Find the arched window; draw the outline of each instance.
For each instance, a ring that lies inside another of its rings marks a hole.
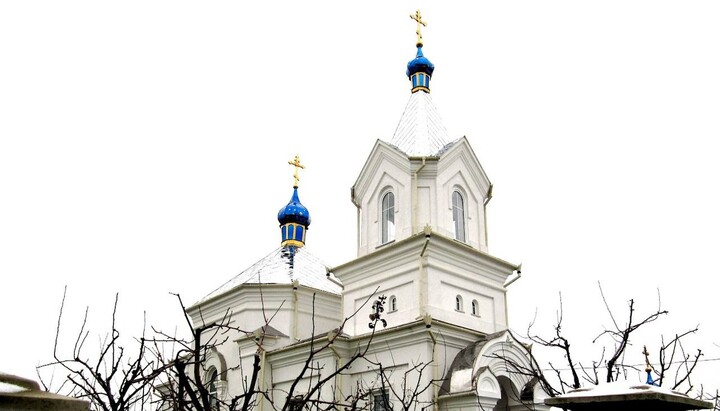
[[[211,405],[213,409],[219,409],[219,403],[218,386],[219,382],[218,373],[217,369],[212,366],[208,369],[207,376],[207,389],[210,397]]]
[[[394,216],[395,212],[394,195],[392,192],[388,192],[382,197],[381,232],[381,243],[384,244],[394,240],[395,232]]]
[[[397,311],[397,300],[395,296],[394,295],[389,298],[389,302],[388,307],[389,307],[388,312],[392,312]]]
[[[453,223],[454,221],[454,233],[455,239],[461,241],[465,242],[465,217],[464,200],[462,196],[459,191],[454,191],[452,195]]]
[[[459,295],[458,294],[455,298],[455,310],[461,312],[463,311],[463,301],[461,296]]]
[[[479,305],[477,300],[473,300],[471,304],[471,309],[472,315],[479,316]]]

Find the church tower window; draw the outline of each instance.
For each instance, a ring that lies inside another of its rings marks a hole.
[[[465,218],[464,201],[462,196],[460,192],[456,190],[452,195],[453,223],[454,221],[454,235],[455,239],[461,241],[465,242]]]
[[[459,295],[458,294],[455,298],[455,309],[456,311],[463,312],[463,300],[461,296]]]
[[[471,304],[471,311],[472,315],[477,316],[479,316],[479,305],[477,300],[473,300]]]
[[[394,240],[395,234],[395,226],[394,222],[395,206],[394,195],[392,192],[388,192],[382,197],[381,227],[381,244],[384,244]]]
[[[394,295],[390,297],[388,307],[389,307],[388,312],[392,312],[397,311],[397,299]]]

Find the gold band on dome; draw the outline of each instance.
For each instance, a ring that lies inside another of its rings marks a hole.
[[[300,241],[294,240],[287,240],[281,243],[282,248],[283,247],[287,246],[302,247],[304,246],[304,243]]]

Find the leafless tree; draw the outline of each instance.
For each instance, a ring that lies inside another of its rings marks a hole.
[[[66,382],[62,388],[66,394],[89,399],[93,410],[114,411],[149,409],[180,411],[252,411],[262,401],[267,405],[266,410],[283,411],[316,410],[321,411],[361,411],[371,407],[379,384],[389,395],[388,400],[407,411],[417,408],[418,398],[437,383],[421,378],[432,362],[415,363],[399,377],[400,385],[389,384],[394,371],[368,355],[377,333],[388,325],[384,317],[385,296],[378,296],[371,305],[372,296],[359,308],[331,331],[318,333],[315,328],[314,296],[310,338],[300,342],[305,348],[299,369],[285,390],[261,385],[265,335],[277,312],[263,311],[265,325],[253,333],[233,326],[232,312],[228,311],[218,320],[205,322],[200,312],[200,323],[192,321],[180,296],[174,296],[185,316],[187,329],[185,333],[167,333],[152,327],[153,335],[133,340],[135,351],[130,355],[120,344],[120,335],[115,322],[119,301],[116,294],[110,333],[102,342],[96,360],[86,346],[91,332],[87,328],[87,310],[71,353],[65,356],[60,354],[61,326],[65,305],[65,295],[63,295],[55,338],[53,361],[40,367],[39,370],[60,369],[65,371]],[[213,351],[237,335],[254,336],[256,349],[251,358],[251,368],[242,370],[243,362],[232,365],[223,371],[239,370],[243,377],[242,387],[235,387],[230,398],[217,396],[216,381],[208,379],[207,360]],[[374,385],[361,381],[351,387],[349,391],[329,399],[320,393],[337,391],[338,378],[350,378],[350,368],[357,364],[374,367],[377,373]],[[353,339],[343,333],[348,321],[369,310],[368,334],[359,339]],[[343,357],[334,367],[328,367],[324,360],[333,355]]]
[[[643,372],[645,367],[624,362],[628,348],[632,346],[632,337],[638,329],[668,315],[668,311],[661,308],[659,295],[657,308],[649,314],[638,318],[635,301],[631,299],[628,303],[624,321],[618,321],[600,286],[601,297],[613,326],[604,330],[591,341],[602,346],[598,359],[583,363],[577,360],[571,348],[570,340],[563,332],[563,303],[561,295],[556,321],[551,336],[545,337],[533,331],[535,320],[531,322],[524,337],[531,343],[524,347],[530,359],[530,367],[503,357],[510,372],[519,373],[535,380],[547,395],[553,397],[581,387],[583,382],[595,385],[599,384],[603,373],[605,382],[611,382],[626,377],[629,371]],[[695,389],[690,379],[702,354],[702,350],[697,350],[695,354],[688,354],[682,343],[683,338],[698,331],[698,326],[687,331],[677,334],[666,343],[663,337],[659,337],[660,343],[657,349],[657,367],[650,367],[656,377],[651,382],[656,385],[666,385],[676,390],[684,386],[687,394]],[[544,367],[539,366],[538,359],[530,347],[534,345],[561,352],[563,359],[563,366],[558,366],[549,360]],[[672,383],[668,381],[670,376],[674,376]],[[696,396],[701,397],[701,393],[696,392]],[[495,357],[502,358],[501,354]]]
[[[352,347],[339,365],[332,369],[327,369],[321,359],[331,353],[335,353],[337,343],[347,346],[348,337],[342,334],[346,324],[370,303],[370,298],[356,311],[342,321],[337,328],[327,333],[317,334],[315,327],[314,298],[311,328],[311,337],[305,342],[307,346],[300,368],[285,391],[272,393],[259,387],[258,381],[261,369],[261,358],[264,350],[262,342],[266,335],[261,331],[255,335],[257,349],[253,356],[253,367],[245,374],[243,392],[228,399],[213,399],[203,367],[209,352],[225,342],[230,331],[249,333],[229,325],[229,312],[218,322],[193,324],[187,316],[187,325],[192,328],[193,336],[186,341],[158,331],[162,337],[154,341],[157,358],[161,357],[159,347],[169,343],[181,347],[173,355],[172,366],[164,367],[167,373],[165,382],[161,389],[164,409],[209,411],[219,409],[250,411],[256,406],[260,397],[274,410],[280,411],[317,410],[362,410],[368,408],[373,389],[362,382],[355,385],[351,392],[343,397],[336,397],[331,400],[323,399],[321,393],[326,387],[334,392],[337,378],[344,375],[354,365],[361,362],[377,365],[379,383],[383,384],[390,380],[381,364],[375,364],[367,355],[374,341],[376,333],[387,325],[383,315],[386,297],[380,296],[371,304],[368,327],[371,332],[359,344]],[[393,392],[395,400],[408,405],[428,387],[417,386],[413,389]],[[265,325],[260,329],[265,331],[272,321],[274,312],[265,317]],[[420,364],[412,369],[420,374],[429,364]],[[181,307],[185,308],[178,296]]]
[[[91,350],[87,345],[90,331],[86,329],[89,310],[86,308],[83,320],[70,353],[62,353],[59,344],[67,288],[65,288],[59,312],[53,349],[54,361],[38,366],[38,376],[45,390],[52,389],[52,380],[47,381],[44,371],[59,372],[65,374],[65,379],[57,391],[90,401],[94,409],[106,411],[123,411],[141,407],[149,403],[153,387],[147,383],[158,376],[160,371],[154,362],[145,361],[148,348],[144,333],[145,328],[143,324],[143,335],[134,341],[135,347],[132,353],[127,352],[121,341],[121,336],[116,326],[116,317],[118,305],[118,295],[116,294],[113,306],[110,332],[100,341],[97,353],[90,354]]]
[[[386,369],[381,363],[377,363],[378,375],[382,392],[388,392],[388,403],[391,397],[401,407],[402,411],[411,411],[425,408],[432,404],[422,403],[421,398],[425,392],[440,383],[440,381],[431,380],[428,382],[423,382],[422,375],[426,372],[427,368],[434,365],[430,362],[419,362],[409,366],[409,368],[403,371],[398,384],[392,384],[391,379],[393,372]]]

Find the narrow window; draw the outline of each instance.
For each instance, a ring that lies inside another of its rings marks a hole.
[[[463,311],[463,304],[462,297],[459,295],[457,295],[455,299],[455,310],[461,312]]]
[[[391,409],[389,402],[388,393],[387,391],[380,391],[375,393],[374,394],[374,402],[372,411],[390,411]]]
[[[454,191],[452,197],[453,219],[454,223],[455,239],[461,241],[465,242],[465,218],[464,201],[462,195],[458,191]]]
[[[394,195],[392,192],[388,192],[382,197],[381,234],[381,243],[384,244],[394,240],[395,231],[394,218]]]
[[[207,387],[208,393],[210,397],[210,401],[212,409],[219,409],[218,386],[218,373],[216,367],[210,367],[207,374],[208,376]]]
[[[473,300],[471,305],[471,309],[472,315],[479,316],[479,305],[477,300]]]
[[[393,312],[397,310],[397,300],[395,296],[391,296],[389,300],[389,312]]]

